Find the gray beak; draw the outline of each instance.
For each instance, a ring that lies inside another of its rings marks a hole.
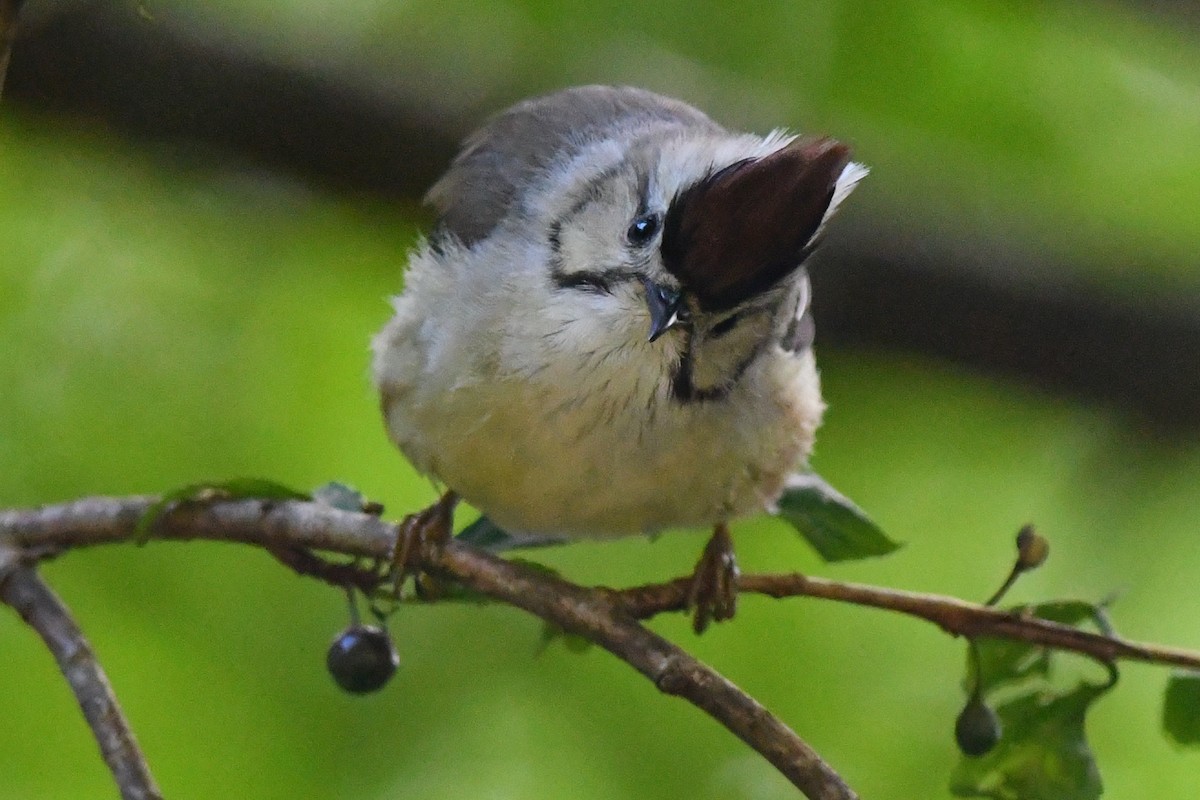
[[[678,323],[682,301],[682,295],[679,291],[664,287],[647,279],[643,281],[646,293],[646,301],[651,320],[648,341],[652,343]]]

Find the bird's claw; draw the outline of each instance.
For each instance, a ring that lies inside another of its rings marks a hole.
[[[700,635],[712,621],[724,621],[732,618],[736,612],[738,569],[728,528],[722,523],[717,525],[695,568],[688,594],[688,608],[693,611],[693,630]]]
[[[454,492],[447,492],[437,503],[415,514],[407,515],[400,525],[391,563],[391,572],[394,596],[399,597],[404,582],[410,576],[420,577],[421,565],[427,561],[430,554],[442,546],[451,538],[453,526],[453,512],[458,499]]]

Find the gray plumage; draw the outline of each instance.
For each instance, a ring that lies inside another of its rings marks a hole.
[[[433,186],[424,199],[439,212],[437,236],[450,234],[469,246],[487,237],[501,220],[520,204],[524,195],[546,170],[575,156],[588,144],[611,135],[615,130],[636,127],[677,127],[717,133],[723,130],[705,114],[682,102],[635,87],[581,86],[521,102],[493,118],[468,138],[446,175]]]
[[[508,531],[577,537],[615,536],[724,523],[771,507],[810,451],[823,409],[808,318],[808,284],[800,263],[834,210],[867,172],[837,143],[774,132],[764,136],[726,131],[696,109],[641,89],[588,86],[526,101],[499,115],[466,141],[463,152],[427,198],[439,214],[439,231],[412,252],[403,294],[395,299],[395,316],[374,340],[374,373],[390,437],[421,472],[436,478]]]

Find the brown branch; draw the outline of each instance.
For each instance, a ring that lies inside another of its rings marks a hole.
[[[763,756],[812,800],[852,800],[858,796],[799,736],[731,682],[668,641],[648,630],[610,601],[610,591],[579,587],[520,564],[512,563],[453,540],[444,546],[415,553],[423,570],[460,583],[473,590],[525,610],[565,630],[584,636],[633,666],[665,693],[682,697],[713,717]],[[199,538],[248,543],[264,547],[293,567],[324,578],[323,570],[306,557],[295,558],[296,553],[314,549],[379,560],[389,558],[400,528],[371,515],[342,511],[307,501],[222,500],[210,502],[181,502],[153,524],[152,538],[182,540]],[[141,518],[156,505],[157,497],[92,498],[37,509],[0,512],[0,540],[30,553],[54,554],[72,548],[133,540]]]
[[[0,600],[13,608],[29,626],[37,632],[53,655],[72,690],[91,729],[124,800],[161,800],[161,795],[107,678],[87,640],[64,604],[40,578],[33,567],[21,562],[21,553],[0,542]]]
[[[930,621],[952,635],[1009,639],[1081,654],[1103,662],[1131,660],[1200,670],[1200,653],[1161,645],[1133,642],[1117,636],[1091,632],[1048,620],[961,600],[954,597],[857,584],[794,574],[755,574],[739,576],[739,592],[760,594],[779,599],[790,597],[812,597],[893,611]],[[681,579],[622,590],[610,590],[613,600],[635,618],[644,619],[665,612],[682,610],[686,607],[687,579]]]
[[[796,574],[744,574],[739,577],[739,591],[777,597],[807,596],[894,611],[930,621],[953,635],[1005,638],[1081,653],[1102,660],[1123,659],[1200,669],[1200,653],[1165,646],[1128,641],[945,596],[848,583]],[[155,538],[176,540],[203,539],[244,542],[271,549],[306,548],[377,560],[388,560],[397,527],[372,515],[346,512],[316,504],[292,501],[239,500],[208,504],[184,504],[161,520],[154,531]],[[140,517],[157,501],[152,497],[92,498],[30,510],[0,511],[0,540],[10,541],[27,552],[40,553],[78,547],[128,541]],[[619,604],[630,616],[640,619],[685,608],[687,577],[623,590],[602,590],[611,602]]]
[[[620,590],[582,587],[454,541],[441,548],[425,548],[413,554],[420,569],[526,611],[602,646],[653,681],[662,691],[682,697],[715,718],[760,753],[811,798],[850,798],[855,796],[830,767],[793,732],[729,681],[637,622],[660,613],[685,609],[689,578]],[[399,528],[372,515],[342,511],[306,501],[224,500],[182,503],[155,522],[152,538],[173,540],[206,539],[240,542],[264,547],[301,572],[330,581],[342,566],[324,564],[309,551],[331,552],[379,562],[389,561]],[[794,574],[740,575],[739,591],[778,598],[805,596],[888,610],[927,620],[953,635],[1010,639],[1078,653],[1106,662],[1125,659],[1200,669],[1200,653],[1122,639],[949,597],[835,581]],[[66,549],[132,540],[139,520],[155,503],[156,497],[117,499],[95,498],[30,510],[0,511],[0,544],[17,548],[28,557],[48,557]]]
[[[858,797],[812,748],[766,709],[723,676],[663,638],[641,626],[618,605],[611,603],[608,591],[587,589],[451,540],[427,567],[476,591],[521,608],[565,630],[586,637],[634,667],[665,693],[682,697],[714,717],[763,756],[810,798],[853,798]]]
[[[312,577],[334,586],[356,589],[365,595],[372,595],[386,580],[384,573],[378,568],[373,569],[363,567],[356,563],[343,564],[331,563],[306,548],[298,547],[268,547],[268,552],[283,565],[302,577]]]

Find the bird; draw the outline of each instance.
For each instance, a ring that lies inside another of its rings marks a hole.
[[[733,520],[772,509],[791,474],[806,464],[824,409],[814,352],[809,280],[804,265],[836,210],[868,172],[839,140],[775,130],[764,135],[730,131],[687,103],[638,88],[589,85],[526,99],[495,115],[464,141],[462,149],[425,198],[438,220],[411,252],[402,291],[392,299],[394,314],[372,341],[372,371],[388,436],[418,471],[446,489],[442,500],[411,527],[445,529],[456,502],[463,499],[507,531],[575,540],[654,534],[668,529],[708,528],[713,532],[694,570],[689,598],[697,632],[735,612],[737,568],[728,526]]]

